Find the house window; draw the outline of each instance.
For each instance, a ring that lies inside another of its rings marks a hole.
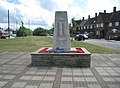
[[[100,31],[96,31],[96,35],[100,35]]]
[[[115,22],[115,26],[119,26],[119,22]]]
[[[90,25],[90,29],[94,28],[94,25]]]
[[[109,23],[109,27],[113,26],[112,25],[112,23]]]
[[[84,26],[84,29],[86,29],[86,26]]]
[[[103,27],[103,23],[98,23],[100,24],[96,24],[96,26],[97,28],[102,27]]]
[[[87,29],[89,29],[89,26],[87,26]]]
[[[99,28],[100,26],[100,24],[96,24],[98,25],[95,27]]]
[[[83,29],[83,27],[80,28]]]
[[[103,23],[101,23],[101,27],[103,27]]]
[[[96,24],[97,29],[99,26],[99,24]]]
[[[81,30],[81,27],[78,28]]]
[[[84,29],[84,26],[81,28]]]

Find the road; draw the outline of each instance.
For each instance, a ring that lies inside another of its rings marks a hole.
[[[85,42],[97,45],[102,46],[109,48],[116,49],[116,50],[120,50],[120,41],[107,40],[101,39],[90,39],[83,41]]]

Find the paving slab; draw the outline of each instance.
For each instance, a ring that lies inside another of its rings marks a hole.
[[[120,54],[92,54],[91,58],[91,67],[89,68],[84,68],[66,67],[39,67],[35,67],[31,65],[31,60],[30,53],[22,52],[3,52],[5,53],[0,53],[0,88],[120,88]]]

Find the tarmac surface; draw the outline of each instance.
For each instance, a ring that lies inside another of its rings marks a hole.
[[[92,54],[91,59],[91,67],[89,68],[62,67],[34,67],[30,65],[31,63],[31,58],[30,53],[24,52],[3,52],[5,53],[0,53],[0,88],[120,88],[120,54]]]
[[[97,45],[109,48],[113,49],[120,50],[120,41],[109,40],[101,39],[89,39],[82,42],[85,42]]]

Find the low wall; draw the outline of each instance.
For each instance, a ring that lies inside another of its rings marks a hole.
[[[64,66],[79,67],[90,67],[91,59],[91,55],[86,49],[82,48],[83,49],[85,53],[79,54],[81,53],[75,53],[61,54],[56,53],[58,54],[56,54],[38,53],[39,50],[37,50],[37,51],[32,53],[31,56],[32,61],[31,65],[38,66],[38,65],[43,66]]]

